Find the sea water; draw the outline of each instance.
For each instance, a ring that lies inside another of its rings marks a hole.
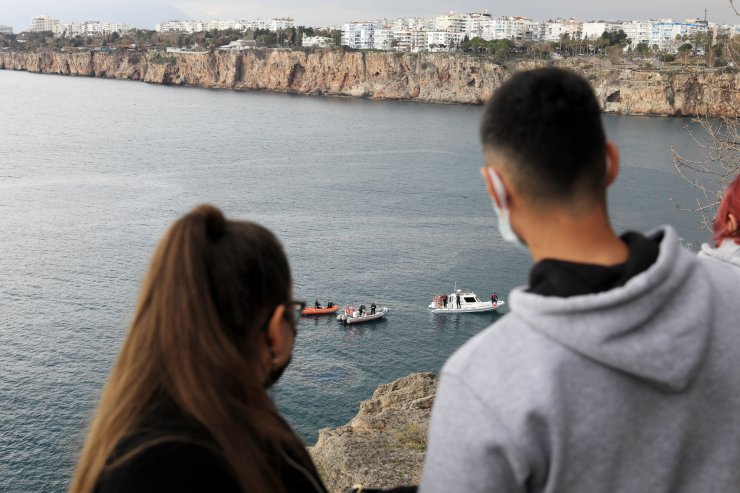
[[[314,443],[319,429],[346,423],[378,385],[416,371],[438,371],[447,357],[470,338],[500,317],[499,313],[433,316],[427,308],[433,296],[456,287],[473,290],[485,301],[494,291],[504,300],[511,288],[526,282],[530,259],[501,240],[478,168],[483,164],[477,135],[482,108],[167,87],[140,83],[0,71],[0,434],[0,492],[64,491],[100,392],[123,339],[152,250],[170,223],[198,203],[209,202],[220,206],[229,217],[254,220],[273,230],[284,243],[292,265],[295,298],[390,307],[387,319],[361,326],[342,326],[332,317],[301,320],[293,362],[273,392],[280,410],[307,443]],[[610,191],[610,208],[617,230],[646,230],[661,224],[672,223],[688,246],[709,239],[694,215],[678,211],[671,201],[691,206],[695,192],[674,172],[671,149],[693,152],[683,119],[604,116],[607,131],[623,152],[621,175]]]

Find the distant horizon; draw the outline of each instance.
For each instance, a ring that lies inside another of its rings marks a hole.
[[[563,0],[556,5],[543,5],[533,0],[500,0],[494,10],[487,1],[465,0],[454,2],[434,0],[411,0],[400,5],[392,0],[376,0],[370,8],[347,7],[336,0],[314,0],[310,6],[296,0],[274,0],[269,3],[257,2],[244,3],[233,0],[224,0],[217,2],[177,0],[130,0],[124,3],[112,0],[68,0],[63,7],[53,0],[29,0],[18,6],[1,5],[10,0],[0,0],[0,24],[12,26],[14,34],[27,30],[32,17],[44,15],[57,19],[62,23],[92,21],[124,23],[140,29],[153,29],[156,23],[171,20],[220,20],[293,17],[297,26],[317,27],[336,26],[355,21],[382,19],[392,20],[401,17],[435,17],[450,11],[463,13],[488,11],[494,16],[520,16],[542,21],[558,18],[573,18],[583,21],[606,20],[622,21],[660,19],[679,21],[704,18],[704,8],[708,9],[707,21],[719,24],[740,24],[740,19],[733,10],[728,0],[707,0],[698,6],[696,0],[656,0],[647,5],[639,0],[624,0],[618,5],[594,5],[584,0]]]

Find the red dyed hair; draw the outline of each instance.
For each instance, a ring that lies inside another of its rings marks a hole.
[[[734,180],[727,188],[721,201],[713,223],[714,239],[717,246],[726,238],[734,238],[735,243],[740,244],[740,230],[733,233],[726,231],[726,226],[728,214],[733,214],[737,222],[740,221],[740,175],[734,179]]]

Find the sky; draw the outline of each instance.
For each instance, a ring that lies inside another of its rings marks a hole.
[[[550,2],[539,0],[406,0],[380,0],[357,2],[342,0],[272,0],[268,1],[228,0],[201,1],[194,0],[0,0],[0,24],[11,25],[18,33],[29,25],[31,16],[46,15],[59,19],[63,22],[92,20],[127,23],[136,27],[152,29],[155,23],[165,20],[186,19],[210,20],[218,18],[224,20],[281,17],[294,17],[298,25],[315,26],[340,25],[354,20],[391,19],[403,16],[432,16],[453,10],[459,12],[488,11],[496,16],[524,15],[537,20],[559,17],[573,17],[583,20],[601,19],[618,20],[665,18],[680,20],[704,17],[704,8],[708,9],[708,20],[719,23],[740,24],[740,18],[733,11],[729,0],[621,0],[609,2],[600,2],[592,0],[561,0]],[[739,7],[740,0],[735,0]]]

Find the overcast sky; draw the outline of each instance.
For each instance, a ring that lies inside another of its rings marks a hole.
[[[298,24],[313,26],[338,25],[348,21],[418,15],[431,16],[448,11],[467,12],[487,10],[494,15],[521,15],[540,20],[561,16],[586,20],[603,18],[617,20],[663,18],[681,19],[703,17],[705,8],[709,9],[708,20],[720,23],[740,24],[740,19],[734,13],[728,0],[618,0],[607,2],[588,0],[563,0],[548,2],[540,0],[398,0],[380,0],[357,2],[342,0],[274,0],[267,1],[231,0],[206,1],[185,0],[0,0],[0,24],[12,25],[16,33],[26,28],[32,16],[47,15],[58,18],[63,22],[93,20],[129,23],[137,27],[151,28],[159,21],[173,19],[244,19],[289,16],[295,18]]]

